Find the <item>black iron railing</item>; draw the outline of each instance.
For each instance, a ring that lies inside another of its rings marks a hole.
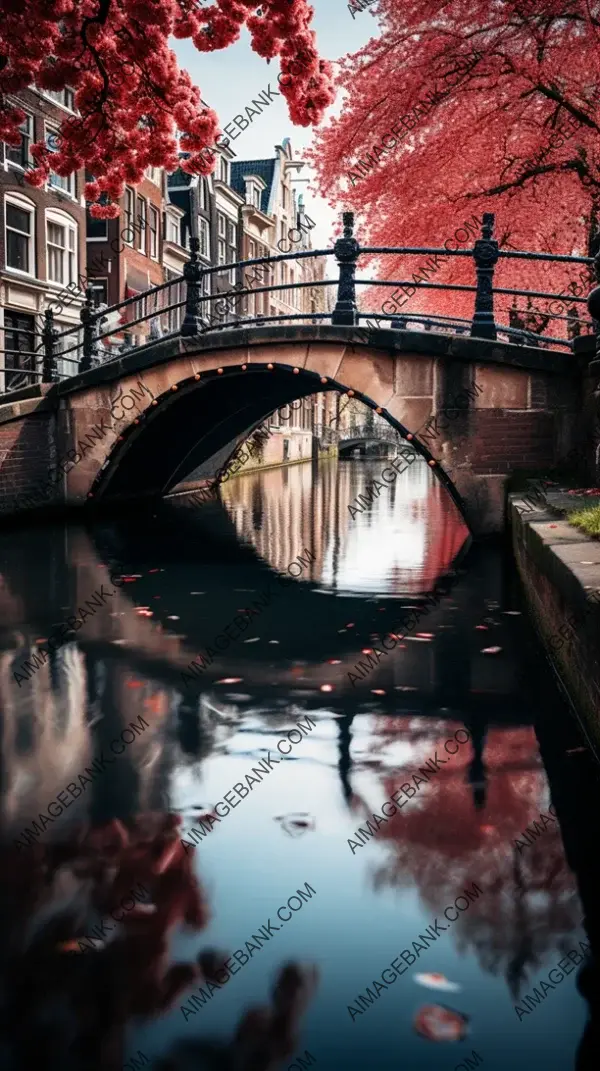
[[[338,440],[341,444],[356,439],[382,440],[383,441],[393,442],[398,441],[398,435],[395,429],[388,424],[371,422],[345,428],[339,431]]]
[[[529,261],[594,266],[596,279],[600,280],[600,253],[595,258],[500,249],[493,235],[494,215],[485,212],[481,234],[471,249],[450,250],[433,247],[361,247],[354,236],[354,215],[349,212],[343,214],[343,235],[332,248],[294,252],[204,268],[198,257],[198,239],[191,239],[191,253],[182,275],[109,307],[96,304],[92,285],[86,290],[79,326],[57,331],[52,309],[45,311],[43,326],[35,352],[26,354],[28,365],[17,369],[19,386],[38,382],[51,383],[84,372],[131,349],[142,349],[162,338],[202,336],[215,331],[277,323],[328,323],[341,326],[388,326],[392,329],[416,328],[427,331],[442,331],[485,339],[501,338],[520,345],[573,348],[573,340],[542,334],[533,321],[567,321],[573,334],[595,333],[600,357],[600,286],[587,298],[544,291],[494,287],[494,270],[500,259],[525,259]],[[474,285],[355,277],[360,256],[408,256],[417,254],[444,257],[472,257],[475,277]],[[357,305],[357,288],[367,286],[418,289],[473,293],[474,307],[472,319],[435,313],[364,311]],[[338,269],[337,278],[312,278],[307,281],[275,283],[272,279],[277,264],[335,257]],[[498,321],[493,302],[498,296],[561,300],[571,306],[567,316],[534,310],[510,310],[508,324]],[[279,295],[279,303],[291,308],[288,299],[291,291],[308,291],[302,311],[256,311],[269,295]],[[331,312],[316,311],[315,294],[326,292],[336,286],[338,296]],[[258,285],[241,278],[245,270],[261,266],[266,277]],[[587,304],[592,320],[574,311]],[[232,286],[222,280],[234,274],[240,281]],[[217,279],[212,293],[210,283],[213,275]],[[5,363],[7,373],[11,360]]]

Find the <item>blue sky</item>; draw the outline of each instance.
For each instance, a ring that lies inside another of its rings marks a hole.
[[[279,63],[277,58],[269,64],[251,50],[249,33],[244,29],[238,42],[224,51],[198,54],[189,40],[171,42],[181,66],[187,69],[205,99],[218,113],[223,128],[239,113],[270,84],[273,91],[278,88]],[[379,33],[378,23],[368,8],[352,16],[346,3],[336,0],[311,0],[315,11],[312,27],[317,32],[317,43],[321,57],[334,61],[349,52],[353,52]],[[294,127],[289,118],[285,99],[280,94],[270,104],[232,144],[240,159],[266,158],[274,155],[274,146],[288,136],[291,140],[293,152],[301,151],[312,141],[314,128]],[[309,215],[318,223],[313,238],[313,247],[329,245],[334,214],[326,201],[309,192],[306,182],[299,182],[295,188],[303,193]],[[309,178],[309,169],[305,167],[299,178]],[[340,110],[338,100],[328,114]]]

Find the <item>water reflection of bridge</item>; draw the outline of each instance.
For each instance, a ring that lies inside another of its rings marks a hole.
[[[161,812],[173,795],[174,769],[197,788],[194,802],[215,803],[202,795],[207,765],[224,754],[248,756],[249,765],[290,728],[305,709],[316,711],[314,741],[259,791],[274,794],[261,808],[261,820],[270,824],[285,783],[300,779],[313,809],[313,772],[325,772],[357,828],[411,773],[449,734],[448,722],[467,725],[472,738],[422,796],[419,807],[406,810],[380,832],[379,853],[366,877],[379,890],[402,889],[410,879],[433,915],[471,880],[486,889],[486,898],[458,923],[460,946],[475,953],[488,976],[503,979],[515,996],[532,988],[542,960],[557,961],[580,919],[574,876],[565,865],[561,834],[580,889],[593,948],[597,941],[599,876],[593,848],[597,822],[597,788],[586,753],[568,754],[580,741],[561,725],[548,682],[522,679],[515,670],[529,637],[520,620],[504,613],[515,605],[496,564],[474,547],[467,576],[460,568],[452,591],[426,622],[432,640],[412,643],[372,674],[363,691],[320,693],[322,674],[345,673],[347,660],[360,655],[360,644],[346,633],[339,640],[349,645],[339,666],[274,660],[257,643],[236,648],[242,682],[219,686],[209,674],[194,691],[181,695],[180,661],[189,656],[191,605],[220,588],[222,569],[232,573],[235,587],[248,586],[249,569],[259,587],[268,571],[247,547],[244,570],[235,564],[233,535],[217,557],[223,520],[211,545],[206,524],[195,530],[209,564],[198,574],[198,597],[178,580],[177,546],[187,579],[194,551],[190,527],[177,544],[167,542],[174,514],[151,528],[145,518],[118,537],[110,530],[98,532],[96,548],[84,532],[58,532],[49,553],[41,554],[48,533],[27,533],[9,553],[3,546],[0,610],[9,612],[13,628],[2,632],[0,699],[2,706],[3,835],[18,836],[125,725],[143,715],[150,727],[109,771],[44,836],[51,842],[73,827],[73,842],[83,823]],[[13,667],[61,615],[76,611],[80,600],[109,579],[105,560],[115,562],[119,550],[122,567],[139,575],[112,597],[50,666],[41,666],[27,687],[17,688],[12,678]],[[544,718],[537,728],[561,826],[547,831],[542,848],[518,855],[512,848],[515,838],[547,808],[544,772],[536,751],[531,719],[537,710]],[[316,593],[298,582],[285,616],[297,617],[304,598],[317,630],[337,605],[359,607],[359,602]],[[589,1026],[578,1071],[594,1068],[594,1029]],[[28,881],[45,910],[56,889],[39,889],[37,871]],[[209,610],[195,612],[200,636],[216,606],[211,596]],[[490,634],[507,655],[484,656],[480,648],[490,644]],[[167,622],[175,605],[159,610],[168,592],[177,603],[179,622]],[[7,880],[27,862],[21,853],[6,866]],[[387,610],[376,601],[369,610],[387,620]],[[147,539],[142,552],[135,544],[145,527]],[[365,629],[370,619],[356,616],[355,627]],[[152,619],[135,610],[154,605]],[[178,798],[172,808],[184,812]]]
[[[30,531],[2,546],[0,700],[4,713],[2,745],[5,787],[5,820],[18,823],[41,792],[50,798],[101,749],[102,740],[114,738],[122,727],[141,714],[151,723],[134,751],[120,759],[123,800],[140,794],[149,806],[171,761],[175,725],[185,735],[187,754],[200,754],[215,732],[227,734],[245,709],[268,709],[267,718],[291,701],[298,711],[328,709],[350,717],[376,710],[396,717],[421,715],[434,723],[445,717],[502,725],[531,723],[527,690],[515,676],[511,654],[518,641],[500,610],[513,604],[477,548],[471,553],[469,575],[457,569],[452,590],[423,621],[424,637],[413,636],[353,686],[348,676],[378,633],[393,629],[401,606],[420,604],[418,593],[395,599],[343,597],[302,582],[291,583],[284,599],[265,610],[257,624],[258,643],[240,643],[210,663],[200,677],[183,682],[182,673],[250,596],[248,589],[261,590],[275,574],[249,549],[235,544],[236,533],[223,511],[215,506],[213,528],[191,511],[167,510],[151,526],[147,517],[120,530],[97,531],[96,539],[104,560],[83,530]],[[14,675],[66,618],[102,587],[112,594],[79,631],[24,680],[16,684]],[[487,609],[473,596],[473,588],[493,591],[498,609],[488,608],[489,628],[509,655],[493,658],[481,654],[483,633],[475,631]],[[197,589],[189,590],[189,567],[200,539],[206,565],[198,567]],[[116,562],[134,578],[115,592],[107,562]],[[215,729],[212,708],[226,710]],[[230,685],[216,683],[233,677],[242,679]],[[229,529],[229,541],[219,538]]]

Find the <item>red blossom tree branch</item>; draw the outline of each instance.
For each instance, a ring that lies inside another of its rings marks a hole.
[[[40,142],[31,146],[35,165],[25,177],[30,186],[42,186],[51,170],[64,176],[83,167],[96,177],[84,190],[95,218],[115,218],[119,213],[118,203],[126,183],[137,185],[150,165],[173,171],[180,166],[189,173],[208,174],[214,165],[203,150],[214,145],[220,133],[217,114],[202,103],[201,94],[168,46],[169,37],[190,38],[199,52],[222,50],[238,40],[244,24],[250,32],[253,50],[268,60],[279,56],[286,77],[281,86],[292,122],[305,126],[318,123],[334,98],[331,63],[319,58],[311,25],[313,10],[305,0],[219,0],[204,9],[186,0],[0,0],[0,139],[18,146],[24,113],[14,102],[14,96],[32,85],[41,90],[74,89],[77,114],[63,121],[56,153]],[[304,57],[301,65],[293,63],[300,51]]]

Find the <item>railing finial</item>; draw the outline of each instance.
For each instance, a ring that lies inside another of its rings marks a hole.
[[[190,337],[199,335],[208,325],[203,319],[200,313],[201,296],[200,287],[202,272],[198,257],[199,247],[199,240],[198,236],[191,236],[190,241],[190,256],[184,267],[183,274],[186,284],[186,303],[185,314],[180,331],[181,337]]]
[[[42,368],[42,383],[48,383],[57,382],[59,378],[56,360],[56,338],[58,333],[54,326],[54,314],[52,308],[47,308],[44,313],[44,322],[42,332],[44,351],[44,356]]]
[[[82,372],[88,371],[97,364],[96,325],[96,317],[95,313],[94,292],[92,287],[88,286],[85,290],[85,301],[80,311],[80,317],[83,328],[83,356],[78,369]]]
[[[360,247],[354,236],[354,212],[348,211],[342,214],[344,236],[336,240],[334,247],[334,251],[339,267],[339,275],[337,301],[331,317],[332,325],[355,326],[358,322],[354,275],[355,277],[356,264],[360,251]]]
[[[493,292],[493,279],[495,265],[499,257],[499,248],[497,240],[492,238],[495,217],[493,213],[483,213],[482,237],[474,242],[473,256],[475,261],[477,277],[477,284],[474,314],[471,329],[471,336],[496,340],[497,336],[496,326],[494,321]]]

